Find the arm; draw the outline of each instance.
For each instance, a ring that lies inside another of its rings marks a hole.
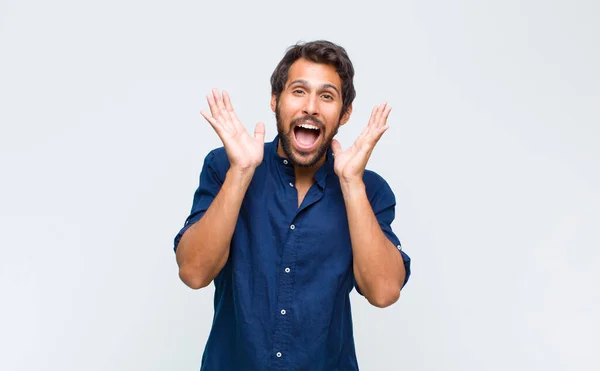
[[[250,136],[239,121],[232,107],[228,94],[224,92],[222,98],[218,90],[214,89],[207,97],[211,112],[200,112],[211,125],[222,141],[229,159],[230,165],[221,188],[202,217],[185,231],[177,247],[176,258],[179,268],[179,276],[185,284],[194,289],[205,287],[217,276],[227,261],[229,255],[230,245],[243,199],[254,174],[256,167],[262,162],[264,147],[264,124],[258,123],[255,129],[254,138]]]
[[[339,178],[347,212],[353,255],[353,267],[356,283],[370,303],[379,307],[389,306],[398,300],[406,274],[402,256],[384,234],[375,215],[367,196],[363,176],[366,165],[376,144],[385,131],[389,128],[386,121],[392,108],[384,104],[374,107],[368,124],[361,134],[349,149],[342,151],[341,146],[337,140],[332,140],[332,148],[334,155],[334,165],[335,171]]]
[[[379,307],[386,307],[397,301],[400,295],[400,291],[404,282],[406,273],[403,260],[397,249],[385,235],[382,230],[367,197],[364,183],[347,183],[341,182],[347,212],[353,253],[353,269],[356,282],[364,295],[372,305]]]
[[[196,289],[208,286],[221,270],[227,261],[229,254],[229,249],[242,201],[252,178],[253,172],[243,172],[230,168],[221,189],[201,219],[195,223],[183,234],[176,251],[176,258],[179,268],[179,275],[182,281],[191,288]]]

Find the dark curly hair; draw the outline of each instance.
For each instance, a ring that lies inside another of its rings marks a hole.
[[[347,112],[348,108],[355,98],[356,94],[353,82],[354,72],[353,66],[344,48],[329,41],[323,40],[318,40],[313,42],[299,43],[290,47],[271,75],[271,91],[278,102],[280,95],[284,89],[288,78],[288,73],[291,66],[297,59],[304,58],[313,62],[330,65],[335,68],[342,81],[342,108],[341,115]]]

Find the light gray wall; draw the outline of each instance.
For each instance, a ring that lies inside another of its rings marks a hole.
[[[188,1],[3,1],[0,7],[0,370],[197,370],[212,317],[212,288],[194,292],[179,282],[171,241],[188,214],[204,154],[221,143],[198,112],[205,107],[204,95],[213,87],[228,89],[239,114],[247,128],[264,119],[269,140],[276,134],[274,118],[269,108],[269,76],[286,48],[299,40],[330,39],[346,47],[355,64],[357,95],[353,117],[338,137],[348,147],[366,123],[372,106],[386,99],[392,104],[391,127],[375,150],[369,166],[387,178],[398,198],[396,230],[413,261],[414,274],[398,303],[382,311],[352,293],[358,358],[363,370],[598,370],[599,326],[600,127],[600,5],[595,1],[392,1],[212,2]]]

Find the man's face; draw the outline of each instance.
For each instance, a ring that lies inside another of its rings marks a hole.
[[[314,63],[305,59],[299,59],[290,67],[286,84],[278,100],[273,95],[271,101],[271,108],[276,114],[278,132],[280,136],[281,149],[285,155],[294,165],[302,167],[311,167],[317,164],[323,157],[339,127],[347,122],[350,116],[351,108],[340,118],[342,106],[342,82],[334,67],[330,65]]]

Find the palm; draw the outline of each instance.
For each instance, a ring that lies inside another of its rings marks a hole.
[[[375,146],[383,134],[389,127],[387,124],[387,119],[392,108],[385,103],[375,107],[373,110],[368,124],[350,148],[342,152],[341,146],[337,140],[332,141],[332,149],[334,153],[334,169],[337,175],[344,181],[361,180],[368,161]]]
[[[340,153],[336,153],[334,157],[334,169],[337,175],[344,178],[347,178],[354,174],[358,175],[362,173],[361,158],[365,156],[358,156],[360,152],[360,148],[355,141],[355,143],[351,147]]]
[[[211,125],[223,143],[232,167],[236,167],[243,170],[256,168],[262,161],[264,149],[264,139],[265,131],[264,124],[259,122],[255,127],[254,137],[250,136],[244,126],[242,125],[234,111],[228,94],[225,91],[222,98],[217,89],[213,89],[212,94],[207,95],[207,99],[210,108],[211,114],[201,110],[202,115]]]

